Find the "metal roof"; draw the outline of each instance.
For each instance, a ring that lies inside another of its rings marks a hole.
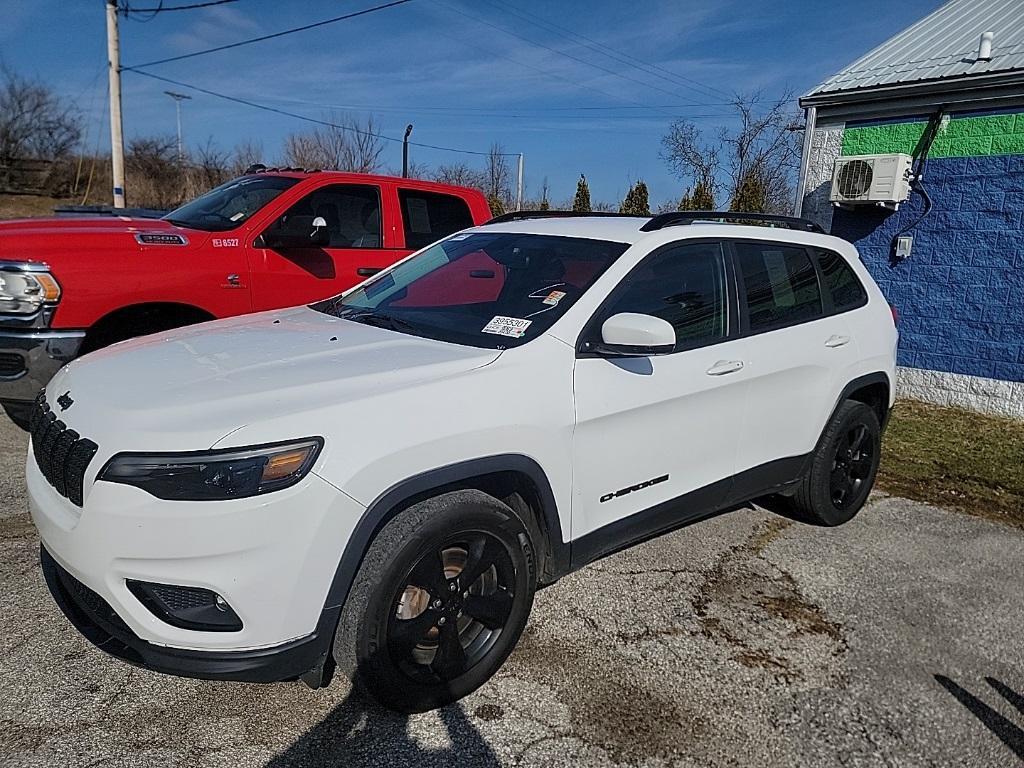
[[[805,97],[883,86],[941,80],[947,78],[1008,72],[1024,69],[1024,0],[952,0],[846,67],[806,94]],[[987,31],[994,32],[991,61],[977,61],[981,34]]]

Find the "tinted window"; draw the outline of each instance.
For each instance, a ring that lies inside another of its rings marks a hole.
[[[827,251],[816,251],[826,289],[830,292],[835,310],[843,311],[863,306],[867,300],[866,292],[855,273],[843,257],[833,252]]]
[[[467,203],[460,198],[450,195],[403,189],[399,189],[399,197],[403,220],[406,246],[408,249],[417,250],[455,232],[475,225]]]
[[[315,190],[292,207],[277,224],[286,226],[288,218],[294,216],[320,217],[324,219],[330,236],[329,248],[381,248],[380,199],[377,187],[357,185],[332,185]]]
[[[602,313],[602,319],[624,312],[652,315],[668,321],[676,330],[676,350],[706,345],[725,338],[727,332],[725,271],[721,245],[714,243],[674,246],[646,258],[624,279],[609,308]]]
[[[750,331],[757,332],[818,318],[823,314],[817,273],[805,249],[774,243],[736,242],[735,246],[737,268],[745,291]]]

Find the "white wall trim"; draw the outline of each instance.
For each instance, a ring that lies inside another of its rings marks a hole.
[[[982,413],[1004,416],[1024,421],[1024,382],[1004,381],[968,375],[903,367],[897,367],[897,396],[940,405],[958,407]]]

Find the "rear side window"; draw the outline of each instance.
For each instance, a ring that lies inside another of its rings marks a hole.
[[[736,265],[744,288],[750,331],[756,333],[815,319],[824,315],[817,274],[808,254],[803,248],[791,247],[776,243],[736,242],[734,246],[736,254]]]
[[[825,288],[831,295],[834,311],[840,312],[858,308],[867,303],[867,294],[860,280],[844,258],[838,254],[830,251],[815,250],[821,271]]]
[[[404,227],[406,248],[416,250],[460,230],[472,227],[474,223],[467,203],[461,198],[451,195],[404,189],[399,189],[399,197]]]

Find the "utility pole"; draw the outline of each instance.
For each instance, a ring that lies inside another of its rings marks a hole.
[[[403,152],[402,175],[403,179],[408,177],[408,163],[409,139],[413,129],[413,124],[408,124],[405,130],[403,141]]]
[[[523,194],[524,168],[524,157],[523,153],[519,153],[518,158],[517,194],[516,195],[516,210],[522,210]]]
[[[187,95],[170,91],[164,91],[165,94],[172,98],[175,102],[177,122],[177,154],[179,166],[184,163],[184,154],[182,134],[181,107],[181,101],[186,100],[191,100],[192,97]]]
[[[118,25],[117,17],[118,9],[118,0],[106,0],[106,16],[109,80],[109,94],[113,195],[113,205],[115,209],[124,209],[126,204],[125,187],[124,152],[121,107],[121,94]]]

